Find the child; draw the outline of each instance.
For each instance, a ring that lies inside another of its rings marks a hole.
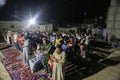
[[[51,78],[53,66],[54,58],[52,54],[50,54],[50,58],[48,62],[50,69],[49,71],[50,75],[49,75]]]

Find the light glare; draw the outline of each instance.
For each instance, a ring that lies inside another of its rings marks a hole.
[[[30,19],[29,22],[30,26],[31,25],[36,23],[35,19]]]

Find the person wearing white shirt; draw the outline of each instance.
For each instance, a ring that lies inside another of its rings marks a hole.
[[[14,44],[14,46],[18,49],[19,49],[17,43],[18,37],[17,32],[14,32],[13,38]]]
[[[87,53],[89,52],[89,44],[90,40],[89,37],[90,39],[89,34],[86,34],[85,43],[86,54]]]
[[[23,63],[24,65],[28,65],[28,61],[29,53],[30,49],[29,51],[29,39],[26,37],[24,37],[25,40],[23,44]]]

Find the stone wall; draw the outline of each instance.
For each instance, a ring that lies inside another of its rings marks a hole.
[[[71,30],[76,31],[77,31],[77,28],[75,27],[66,28],[62,28],[58,27],[58,30],[61,31],[66,32]]]
[[[0,21],[0,29],[3,29],[16,30],[14,31],[19,30],[26,30],[35,31],[35,30],[39,31],[43,31],[52,32],[53,30],[53,25],[52,24],[38,25],[37,24],[35,25],[28,26],[28,23],[27,22],[13,21]]]
[[[106,20],[107,24],[107,32],[111,33],[112,35],[120,39],[120,2],[119,4],[118,0],[111,0],[111,4],[108,10],[107,22]]]

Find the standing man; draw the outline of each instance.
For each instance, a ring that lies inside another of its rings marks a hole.
[[[28,65],[29,51],[30,53],[29,46],[29,39],[26,37],[24,37],[23,50],[23,63],[24,65]]]
[[[108,33],[108,35],[107,39],[110,44],[111,41],[111,33]]]
[[[18,37],[18,36],[17,32],[14,32],[13,37],[14,44],[13,44],[18,50],[19,48],[17,43]]]
[[[7,32],[7,43],[10,44],[11,44],[11,31],[9,29]]]
[[[23,42],[23,35],[22,37],[20,33],[17,38],[19,40],[17,41],[18,43],[19,50],[23,51],[23,46],[22,48]]]
[[[3,34],[4,38],[4,39],[7,43],[7,30],[5,29]]]
[[[90,37],[88,33],[87,33],[85,37],[85,45],[86,53],[90,52],[89,51],[90,45],[89,47]]]

